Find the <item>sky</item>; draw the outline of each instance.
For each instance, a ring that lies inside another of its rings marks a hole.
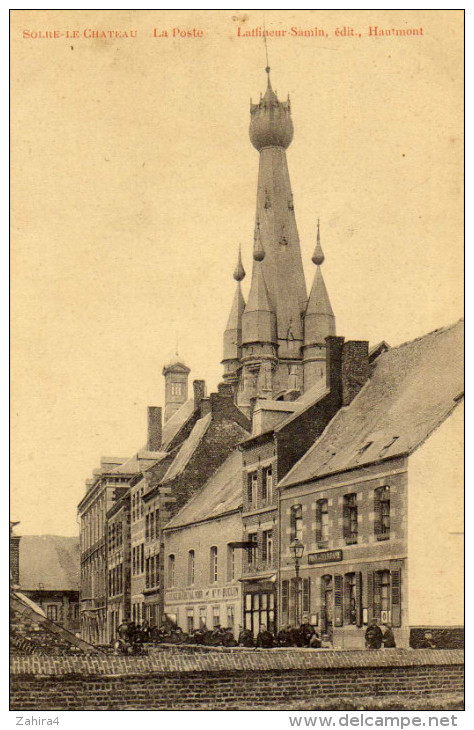
[[[242,289],[249,291],[259,155],[248,138],[250,96],[256,101],[266,85],[264,44],[256,29],[263,27],[263,11],[21,11],[12,12],[12,415],[12,518],[21,522],[17,534],[77,534],[77,505],[85,491],[84,483],[103,456],[129,457],[146,443],[146,406],[164,404],[162,368],[177,350],[191,369],[190,379],[203,378],[212,391],[221,379],[222,338],[234,291],[233,271],[240,244],[247,276]],[[267,31],[287,30],[287,34],[267,38],[272,81],[281,99],[290,94],[295,133],[287,155],[308,289],[315,269],[311,261],[319,216],[325,257],[323,271],[340,336],[396,345],[458,320],[463,314],[463,224],[462,11],[292,11],[264,11]],[[423,29],[422,34],[407,36],[369,36],[369,29]],[[91,31],[135,31],[137,37],[93,38]],[[325,36],[292,35],[291,27],[299,31],[324,30]],[[58,38],[37,37],[55,30]],[[176,38],[177,28],[192,35]]]

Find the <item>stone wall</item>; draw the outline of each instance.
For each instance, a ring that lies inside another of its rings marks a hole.
[[[11,672],[11,710],[100,710],[233,709],[246,704],[256,708],[304,700],[315,706],[320,698],[342,700],[358,697],[382,698],[395,695],[404,700],[435,697],[441,693],[460,694],[463,690],[463,654],[456,650],[435,650],[368,652],[321,652],[306,650],[274,650],[182,651],[177,648],[173,650],[157,650],[144,657],[13,657]]]

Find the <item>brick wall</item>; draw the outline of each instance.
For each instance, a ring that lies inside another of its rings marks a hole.
[[[435,650],[368,652],[312,652],[308,650],[236,650],[224,652],[187,652],[177,649],[156,651],[145,657],[60,657],[13,657],[11,672],[11,710],[33,710],[212,709],[231,709],[242,704],[251,704],[254,708],[298,700],[316,703],[318,698],[344,698],[397,696],[405,699],[435,696],[441,693],[463,693],[463,654],[456,650]]]

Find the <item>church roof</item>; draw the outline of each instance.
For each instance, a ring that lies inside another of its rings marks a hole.
[[[240,508],[242,503],[242,456],[239,450],[234,450],[222,465],[206,483],[200,491],[195,494],[167,525],[166,529],[172,529],[214,518]]]
[[[461,320],[454,325],[438,330],[382,353],[377,359],[370,378],[348,407],[341,408],[320,437],[280,483],[283,488],[330,474],[347,470],[415,451],[449,415],[463,397],[464,389],[464,322]]]

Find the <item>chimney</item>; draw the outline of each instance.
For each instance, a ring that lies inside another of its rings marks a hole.
[[[201,400],[206,397],[206,386],[204,380],[194,380],[193,383],[194,407],[194,411],[199,411],[201,408]]]
[[[147,451],[159,451],[162,443],[162,407],[150,406],[148,408],[148,430]]]
[[[361,389],[369,377],[371,370],[369,360],[369,345],[368,341],[348,341],[343,345],[342,352],[341,374],[342,382],[342,405],[345,406],[349,405]]]
[[[200,402],[200,418],[204,418],[207,414],[211,413],[212,409],[211,402],[211,398],[209,397],[203,397]]]
[[[326,346],[326,384],[331,393],[337,394],[342,401],[342,382],[341,378],[342,362],[342,353],[344,341],[344,337],[340,337],[331,335],[325,338]]]

